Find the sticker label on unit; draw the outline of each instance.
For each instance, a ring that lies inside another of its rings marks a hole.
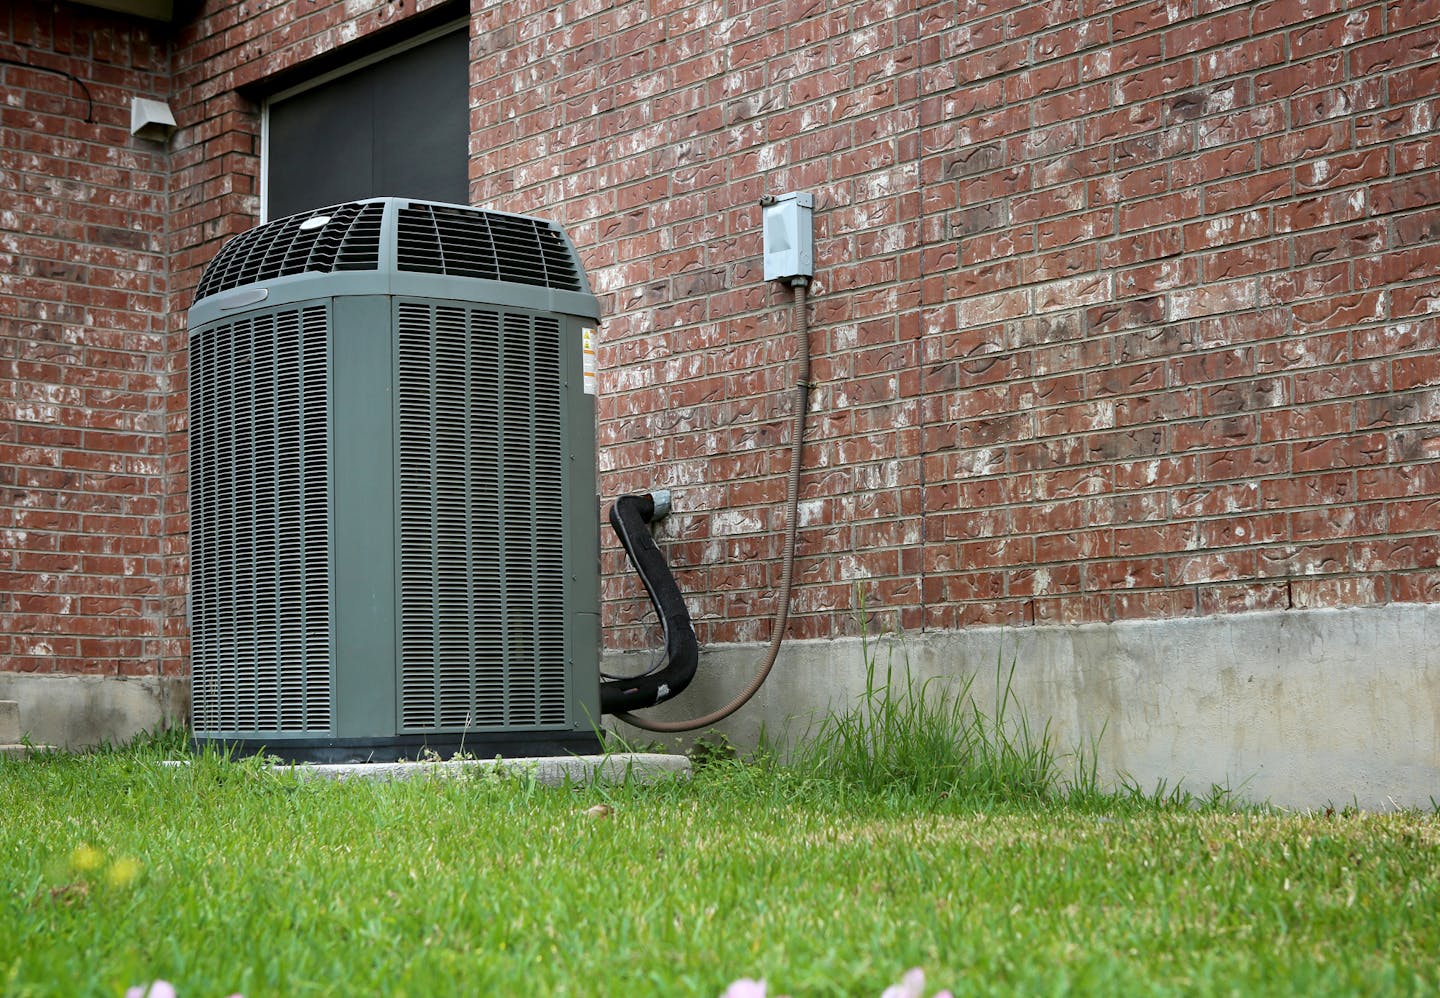
[[[582,327],[582,360],[583,390],[585,394],[596,395],[595,327]]]

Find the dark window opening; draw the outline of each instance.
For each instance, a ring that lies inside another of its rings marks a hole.
[[[367,197],[396,196],[464,204],[468,197],[468,41],[466,31],[460,29],[406,49],[289,96],[274,99],[268,104],[266,215],[272,220],[309,209]]]

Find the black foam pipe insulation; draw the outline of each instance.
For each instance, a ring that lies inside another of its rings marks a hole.
[[[610,507],[609,520],[629,559],[644,585],[661,623],[665,639],[665,659],[661,667],[636,677],[605,679],[600,686],[601,713],[622,713],[659,704],[682,692],[694,677],[698,663],[698,644],[691,619],[678,586],[649,530],[656,511],[652,495],[621,495]]]

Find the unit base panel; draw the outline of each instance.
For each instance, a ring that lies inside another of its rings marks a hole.
[[[410,761],[434,754],[447,761],[459,753],[481,759],[496,757],[517,758],[597,754],[602,750],[597,735],[565,732],[538,731],[531,732],[407,735],[379,738],[256,738],[197,735],[190,740],[196,751],[209,747],[241,757],[262,754],[287,762],[327,764]]]

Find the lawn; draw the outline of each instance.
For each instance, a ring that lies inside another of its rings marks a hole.
[[[168,746],[154,743],[117,751],[0,764],[0,991],[12,995],[121,995],[127,986],[164,977],[181,996],[350,994],[717,995],[737,977],[766,977],[772,995],[877,995],[911,966],[955,993],[1431,993],[1440,983],[1440,821],[1434,814],[1291,814],[1094,793],[962,793],[863,784],[812,770],[720,761],[701,767],[689,783],[551,789],[520,778],[439,778],[400,783],[325,783],[205,755],[184,768],[158,765]]]

